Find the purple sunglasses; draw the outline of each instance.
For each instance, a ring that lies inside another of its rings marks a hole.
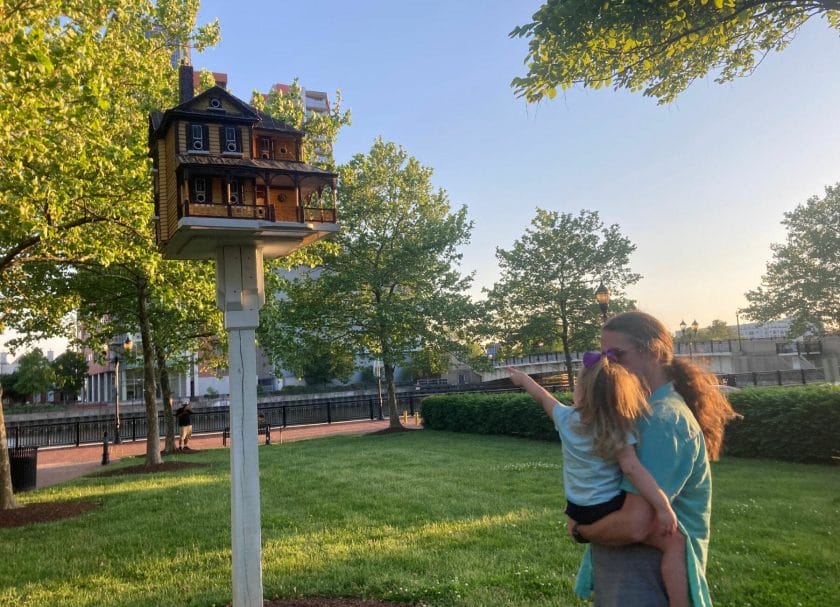
[[[584,353],[582,360],[585,368],[592,368],[603,356],[609,361],[613,363],[620,363],[620,358],[624,352],[619,349],[610,348],[602,352],[592,351]]]

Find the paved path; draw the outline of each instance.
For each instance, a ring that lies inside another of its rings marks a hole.
[[[42,448],[38,450],[37,475],[36,481],[38,488],[49,486],[74,479],[102,468],[102,445],[56,448]],[[280,443],[334,435],[344,435],[365,434],[387,429],[389,425],[388,419],[381,421],[356,421],[289,427],[282,430],[278,427],[271,430],[272,443]],[[143,441],[125,442],[118,445],[110,444],[109,449],[109,460],[113,462],[124,457],[136,456],[145,454],[147,444]],[[197,450],[223,448],[221,433],[195,435],[190,441],[190,448]],[[410,419],[406,428],[415,429],[414,421]],[[264,443],[264,437],[261,433],[258,440]],[[161,450],[165,446],[162,439]]]

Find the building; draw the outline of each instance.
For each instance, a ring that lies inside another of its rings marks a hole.
[[[787,339],[793,320],[786,317],[786,319],[776,320],[763,323],[741,323],[737,328],[738,333],[742,339]]]

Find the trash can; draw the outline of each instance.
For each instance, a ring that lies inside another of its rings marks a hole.
[[[37,446],[30,447],[16,447],[8,449],[12,486],[15,493],[28,490],[35,489],[37,480]]]

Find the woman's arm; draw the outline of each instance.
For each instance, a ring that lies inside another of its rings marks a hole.
[[[649,534],[651,524],[655,517],[654,509],[642,496],[628,492],[624,503],[621,509],[606,516],[591,524],[585,525],[576,524],[572,520],[569,525],[569,531],[574,525],[582,537],[589,541],[609,546],[621,546],[636,543],[641,543]]]
[[[509,373],[512,383],[516,386],[521,387],[540,404],[548,415],[552,418],[554,406],[557,404],[556,398],[528,375],[523,372],[511,367],[505,367]]]
[[[638,490],[641,495],[654,509],[659,527],[658,531],[665,535],[674,534],[677,529],[677,518],[667,497],[646,468],[639,461],[635,448],[631,445],[627,445],[618,452],[618,461],[622,471],[628,479]]]

